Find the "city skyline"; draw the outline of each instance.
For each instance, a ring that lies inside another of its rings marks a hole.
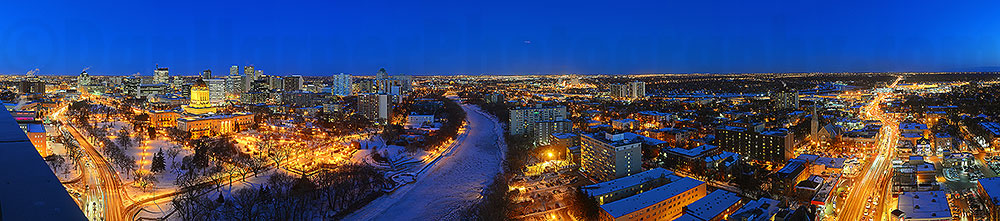
[[[874,4],[858,1],[818,4],[789,2],[749,3],[730,1],[706,3],[648,2],[600,4],[561,1],[540,3],[513,2],[491,3],[310,2],[295,4],[259,3],[232,4],[227,2],[125,3],[51,1],[47,2],[14,2],[0,11],[7,18],[0,22],[0,74],[22,74],[37,68],[42,75],[75,74],[89,66],[94,74],[111,75],[149,74],[156,63],[171,68],[172,72],[195,74],[205,69],[224,70],[231,65],[256,65],[267,73],[324,76],[338,73],[365,74],[382,67],[394,72],[415,75],[506,74],[737,73],[994,71],[1000,69],[1000,43],[995,40],[1000,33],[990,30],[1000,19],[987,10],[997,2],[963,2],[959,4],[910,4],[901,0]],[[46,4],[66,6],[53,8],[39,7]]]

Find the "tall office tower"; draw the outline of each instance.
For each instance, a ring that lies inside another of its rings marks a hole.
[[[232,65],[234,66],[231,66],[229,75],[231,76],[238,75],[238,66],[236,65]]]
[[[232,75],[228,76],[224,79],[225,81],[225,86],[226,90],[227,98],[231,97],[234,98],[238,96],[238,95],[242,93],[242,89],[243,81],[242,76],[237,74],[238,75]]]
[[[290,92],[302,90],[302,87],[304,82],[302,76],[298,75],[292,75],[284,77],[284,83],[283,81],[284,91],[286,92]]]
[[[285,88],[284,87],[283,81],[282,77],[278,76],[269,76],[267,80],[268,81],[269,89],[273,90],[277,90]]]
[[[509,125],[510,129],[510,134],[515,135],[534,134],[538,122],[545,121],[551,121],[567,119],[566,106],[542,107],[538,105],[534,107],[523,107],[510,110],[510,121]]]
[[[256,73],[253,66],[251,65],[249,65],[244,67],[244,75],[248,76],[249,77],[251,81],[256,79],[257,78]]]
[[[242,75],[240,79],[240,94],[247,92],[250,88],[253,81],[252,76],[250,75]]]
[[[591,178],[600,182],[607,181],[635,174],[642,171],[641,162],[642,154],[641,150],[642,140],[638,135],[631,133],[623,133],[613,134],[604,132],[600,133],[586,134],[581,137],[581,169]]]
[[[172,94],[173,90],[180,90],[182,86],[185,82],[184,83],[184,78],[180,76],[173,76],[169,77],[169,88]]]
[[[87,72],[85,71],[84,71],[78,76],[77,81],[77,86],[78,90],[82,91],[86,86],[91,84],[91,78]]]
[[[139,86],[141,83],[141,78],[139,78],[135,76],[131,76],[124,78],[122,81],[122,90],[126,95],[133,96],[138,96],[139,92]]]
[[[210,79],[212,78],[212,74],[211,70],[207,69],[203,71],[201,77],[203,79]]]
[[[226,98],[226,87],[224,79],[204,79],[207,85],[209,93],[209,102],[214,106],[220,106]]]
[[[337,75],[334,75],[333,82],[331,86],[331,94],[339,96],[350,96],[352,91],[352,76],[342,73]]]
[[[253,80],[254,78],[255,82],[256,80],[260,80],[264,75],[262,70],[256,70],[254,76]]]
[[[168,72],[168,68],[163,67],[163,68],[157,66],[155,70],[154,69],[153,83],[156,84],[168,84],[169,76]]]
[[[617,98],[632,99],[643,98],[646,96],[645,87],[645,82],[636,81],[623,84],[611,84],[611,92],[610,96]]]

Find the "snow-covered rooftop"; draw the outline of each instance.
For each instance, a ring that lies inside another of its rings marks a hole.
[[[720,189],[715,191],[696,201],[688,205],[685,210],[686,215],[691,215],[702,220],[709,220],[717,216],[727,209],[740,202],[741,198],[735,193]]]
[[[655,168],[641,172],[637,174],[587,186],[582,187],[589,195],[593,196],[602,195],[624,189],[633,186],[642,184],[654,179],[662,178],[666,178],[670,180],[677,180],[681,178],[673,173],[673,172],[663,168]]]
[[[908,220],[912,219],[915,220],[948,218],[952,217],[950,211],[946,196],[944,191],[927,191],[925,192],[903,192],[898,198],[898,205],[897,209],[903,212],[903,217]]]
[[[679,148],[670,148],[669,151],[685,156],[690,157],[697,157],[707,152],[709,152],[718,148],[718,146],[706,144],[689,149]]]
[[[686,177],[670,183],[650,190],[630,197],[601,205],[602,209],[613,217],[617,218],[647,207],[671,198],[679,194],[703,184],[705,182]]]
[[[757,200],[750,202],[744,205],[739,209],[731,215],[729,216],[729,220],[759,221],[769,220],[778,211],[779,207],[778,208],[779,201],[772,199],[766,198],[762,198]]]
[[[978,180],[978,183],[981,187],[986,193],[987,197],[991,198],[992,203],[996,205],[1000,205],[1000,177],[993,177],[989,178],[983,178]]]

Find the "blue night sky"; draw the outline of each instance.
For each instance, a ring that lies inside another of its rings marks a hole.
[[[433,74],[696,73],[767,72],[917,71],[951,71],[1000,66],[1000,1],[840,1],[489,1],[328,1],[285,3],[293,1],[130,1],[108,2],[102,1],[0,1],[0,73],[19,74],[38,68],[41,74],[78,74],[84,67],[92,67],[88,72],[99,75],[141,74],[150,76],[155,64],[171,68],[171,74],[191,75],[207,68],[218,74],[227,74],[230,65],[254,65],[268,74],[329,75],[335,73],[372,74],[382,66],[390,72],[420,75]]]

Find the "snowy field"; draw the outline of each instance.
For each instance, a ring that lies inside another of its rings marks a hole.
[[[468,114],[468,134],[462,142],[419,176],[416,182],[404,186],[373,201],[365,207],[346,217],[345,220],[454,220],[461,219],[459,212],[478,202],[481,198],[482,189],[501,171],[501,164],[506,148],[501,127],[494,118],[480,112],[477,107],[463,104],[463,108]]]

